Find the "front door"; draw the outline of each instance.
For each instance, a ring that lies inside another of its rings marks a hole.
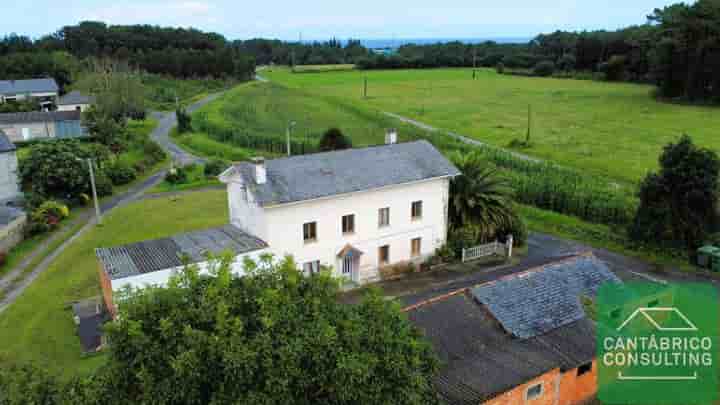
[[[342,272],[343,276],[348,277],[346,278],[354,279],[354,275],[356,270],[356,261],[352,254],[350,253],[344,257],[342,261]]]

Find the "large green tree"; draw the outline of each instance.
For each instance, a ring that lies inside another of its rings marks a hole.
[[[649,173],[643,181],[639,189],[640,204],[630,230],[631,236],[639,240],[660,244],[683,245],[691,251],[698,247],[709,233],[717,212],[718,180],[720,165],[716,152],[696,146],[689,136],[683,136],[675,143],[671,143],[665,147],[659,159],[660,171],[656,173]]]

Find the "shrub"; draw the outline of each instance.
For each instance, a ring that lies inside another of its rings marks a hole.
[[[7,256],[7,254],[3,252],[0,252],[0,267],[4,266],[6,262]]]
[[[175,167],[170,169],[166,175],[165,180],[166,181],[171,184],[183,184],[188,182],[188,173],[194,165],[182,167]]]
[[[69,216],[69,208],[65,205],[54,200],[47,200],[31,213],[30,218],[30,232],[33,234],[43,233],[55,229],[61,221]]]
[[[533,71],[534,75],[542,77],[547,77],[552,76],[555,71],[555,66],[554,62],[550,61],[542,61],[534,66]]]
[[[229,165],[226,161],[219,159],[213,159],[205,164],[204,169],[204,175],[207,177],[216,177],[220,174],[226,169],[227,169]]]
[[[112,182],[105,172],[101,171],[95,172],[95,179],[96,189],[98,197],[102,197],[112,195],[113,191],[113,186]]]
[[[323,135],[320,141],[319,146],[319,151],[329,151],[347,149],[352,148],[352,144],[351,140],[344,135],[340,129],[336,128],[329,128]]]
[[[496,72],[499,74],[504,74],[505,72],[505,66],[503,62],[498,62],[496,66]]]
[[[144,155],[148,158],[152,165],[161,161],[165,159],[166,155],[165,151],[155,142],[148,139],[143,145],[143,149]]]
[[[137,176],[136,170],[132,166],[126,162],[121,160],[117,160],[110,165],[106,166],[105,171],[107,174],[113,185],[124,185],[129,183],[135,180]]]
[[[176,111],[176,115],[178,126],[178,132],[181,134],[193,131],[192,130],[192,119],[191,115],[187,113],[187,111],[183,108],[178,108]]]

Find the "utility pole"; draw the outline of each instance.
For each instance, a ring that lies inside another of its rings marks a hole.
[[[100,225],[102,225],[102,217],[100,211],[98,199],[97,195],[93,164],[91,158],[86,159],[89,169],[90,178],[93,197],[97,222]],[[81,161],[83,160],[78,158],[77,160]]]
[[[366,75],[364,78],[364,86],[363,97],[366,98],[367,98],[368,80]]]
[[[288,157],[291,156],[291,131],[293,127],[294,127],[296,123],[294,121],[290,121],[292,122],[289,122],[286,130],[287,144],[287,153]]]
[[[526,139],[526,146],[530,146],[531,133],[532,121],[532,108],[530,103],[528,106],[528,122],[527,126],[528,126],[527,130]]]
[[[475,46],[473,46],[473,80],[476,80],[477,58],[477,47]]]

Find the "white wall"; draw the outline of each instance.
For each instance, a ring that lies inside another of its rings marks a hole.
[[[129,286],[135,289],[140,288],[144,288],[148,286],[157,286],[162,287],[166,286],[171,276],[176,272],[183,269],[181,267],[174,268],[143,274],[136,276],[113,280],[111,282],[113,292],[118,292]],[[238,277],[244,276],[244,259],[247,257],[259,263],[261,254],[268,253],[268,249],[262,249],[237,256],[233,262],[231,272]],[[207,274],[208,262],[202,262],[197,264],[201,274]]]
[[[20,196],[17,173],[18,167],[16,152],[9,152],[7,153],[0,153],[0,201],[5,201],[17,198]]]
[[[231,223],[248,234],[255,236],[267,242],[267,226],[265,216],[265,212],[256,201],[252,192],[244,186],[237,175],[234,180],[228,184],[229,215]]]
[[[359,282],[375,280],[378,275],[378,247],[390,244],[390,263],[411,261],[411,239],[422,237],[421,255],[428,256],[445,243],[447,228],[447,211],[449,179],[443,178],[330,198],[278,206],[264,209],[267,233],[263,238],[276,255],[292,254],[299,266],[306,262],[318,260],[324,265],[333,267],[335,275],[340,276],[339,261],[336,255],[345,245],[350,244],[363,252],[360,263]],[[303,240],[303,223],[317,221],[317,242],[306,244]],[[342,235],[342,215],[355,214],[355,233],[351,235]],[[378,209],[390,206],[390,227],[378,227]],[[423,217],[419,220],[411,220],[411,202],[423,200]],[[233,223],[244,220],[240,217],[232,217]]]

